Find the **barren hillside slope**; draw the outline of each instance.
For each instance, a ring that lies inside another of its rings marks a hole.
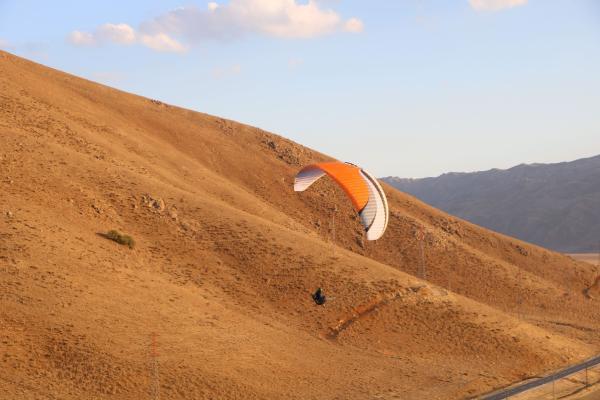
[[[343,193],[325,179],[303,194],[292,192],[293,177],[301,166],[328,157],[260,129],[179,108],[98,85],[0,52],[0,377],[0,393],[12,398],[61,399],[141,399],[159,390],[162,399],[448,399],[469,397],[583,358],[600,351],[600,300],[583,295],[597,277],[593,266],[494,233],[449,216],[385,185],[392,213],[388,230],[380,242],[363,242],[360,225]],[[100,236],[113,228],[132,236],[137,243],[132,250]],[[320,285],[332,299],[322,307],[315,306],[308,294]],[[426,280],[420,279],[419,230],[425,233],[423,249]]]

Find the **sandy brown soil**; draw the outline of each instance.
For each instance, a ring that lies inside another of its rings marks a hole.
[[[583,400],[600,400],[600,390],[596,389],[597,390],[594,390],[593,389],[588,392],[583,393],[580,397],[574,397],[571,399],[576,400],[574,399]]]
[[[596,273],[596,277],[591,284],[584,292],[586,296],[596,298],[600,298],[600,258],[599,254],[595,253],[581,253],[579,254],[568,254],[575,260],[587,262],[595,266]]]
[[[148,399],[156,386],[164,399],[454,399],[476,395],[591,356],[600,350],[600,300],[583,294],[596,277],[594,266],[497,234],[449,216],[385,185],[392,213],[388,231],[380,241],[364,243],[358,219],[341,191],[325,179],[303,194],[292,192],[293,177],[302,165],[329,157],[259,129],[124,93],[0,52],[0,391],[12,399]],[[98,235],[116,228],[137,240],[133,250]],[[426,280],[419,279],[419,245],[415,237],[418,230],[425,230]],[[333,299],[322,307],[315,306],[308,294],[320,285]],[[158,356],[152,356],[152,338],[155,334]],[[335,206],[335,242],[331,239]]]

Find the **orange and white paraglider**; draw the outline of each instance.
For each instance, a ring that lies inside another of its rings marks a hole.
[[[389,220],[389,210],[385,193],[375,178],[361,168],[349,163],[335,162],[323,162],[306,166],[295,176],[294,191],[301,192],[308,188],[315,182],[325,175],[331,177],[344,191],[350,199],[361,220],[366,232],[366,239],[371,240],[377,240],[384,234]]]

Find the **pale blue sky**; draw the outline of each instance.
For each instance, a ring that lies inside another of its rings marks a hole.
[[[509,167],[524,162],[558,162],[600,154],[600,2],[593,0],[369,0],[323,0],[319,1],[267,0],[222,0],[210,6],[208,1],[63,1],[0,0],[0,47],[35,61],[131,92],[261,127],[348,162],[355,162],[379,176],[424,177],[451,171],[467,171]]]

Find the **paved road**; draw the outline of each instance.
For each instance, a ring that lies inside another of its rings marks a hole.
[[[581,363],[564,369],[551,375],[538,379],[507,389],[495,392],[481,397],[482,400],[498,400],[505,399],[532,389],[545,384],[550,383],[554,380],[557,380],[563,378],[572,374],[600,364],[600,355]]]

